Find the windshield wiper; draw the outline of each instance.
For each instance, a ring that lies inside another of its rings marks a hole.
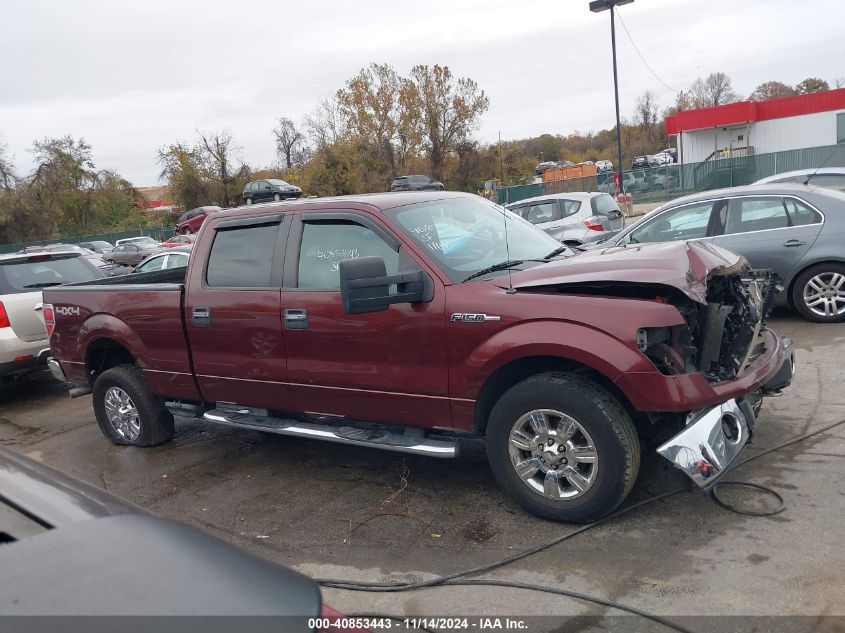
[[[489,273],[507,269],[524,263],[524,260],[507,260],[490,266],[473,273],[464,279],[461,284],[470,280]]]
[[[42,288],[59,285],[63,285],[61,284],[65,282],[53,281],[55,282],[42,282],[23,286],[23,288]]]
[[[552,258],[565,252],[569,247],[565,245],[557,248],[543,258],[543,260],[547,260]]]

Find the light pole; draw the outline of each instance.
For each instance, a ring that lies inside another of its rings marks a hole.
[[[619,181],[619,186],[621,193],[625,194],[624,185],[624,181],[622,177],[622,159],[621,128],[618,85],[615,34],[615,30],[614,7],[631,3],[635,0],[592,0],[589,5],[590,10],[595,13],[599,13],[606,10],[610,10],[611,22],[611,34],[615,101],[616,117],[617,147],[617,153]]]

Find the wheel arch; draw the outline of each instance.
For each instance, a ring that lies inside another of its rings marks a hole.
[[[804,272],[813,267],[823,264],[832,263],[841,265],[845,265],[845,257],[834,255],[819,258],[809,262],[800,262],[798,266],[791,272],[785,282],[785,294],[790,308],[795,309],[793,294],[797,280]]]
[[[596,382],[614,396],[633,418],[639,413],[624,392],[619,389],[611,378],[597,369],[580,361],[560,355],[531,355],[511,360],[505,363],[492,372],[483,383],[476,398],[473,419],[473,430],[478,433],[485,434],[487,424],[491,411],[501,396],[510,388],[532,376],[552,372],[566,372],[575,374]]]
[[[117,366],[127,364],[137,364],[136,359],[126,346],[112,338],[103,336],[93,340],[87,347],[85,364],[89,379],[92,383],[102,372]]]

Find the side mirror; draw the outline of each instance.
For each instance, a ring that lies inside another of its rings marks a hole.
[[[343,309],[346,314],[356,314],[388,310],[390,304],[430,301],[433,294],[433,287],[427,290],[427,277],[421,269],[402,272],[390,276],[386,275],[386,265],[383,258],[375,256],[367,256],[339,262],[340,290]],[[390,285],[397,285],[397,291],[394,295],[389,293]]]

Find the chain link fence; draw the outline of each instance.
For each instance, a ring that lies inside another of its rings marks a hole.
[[[763,154],[723,157],[718,156],[699,163],[669,164],[654,168],[623,171],[622,175],[625,192],[631,194],[634,203],[662,203],[691,193],[750,184],[762,178],[793,170],[826,167],[845,167],[845,144]],[[501,205],[537,196],[570,191],[599,191],[616,194],[615,173],[607,172],[588,177],[500,188],[496,190],[496,198]]]

